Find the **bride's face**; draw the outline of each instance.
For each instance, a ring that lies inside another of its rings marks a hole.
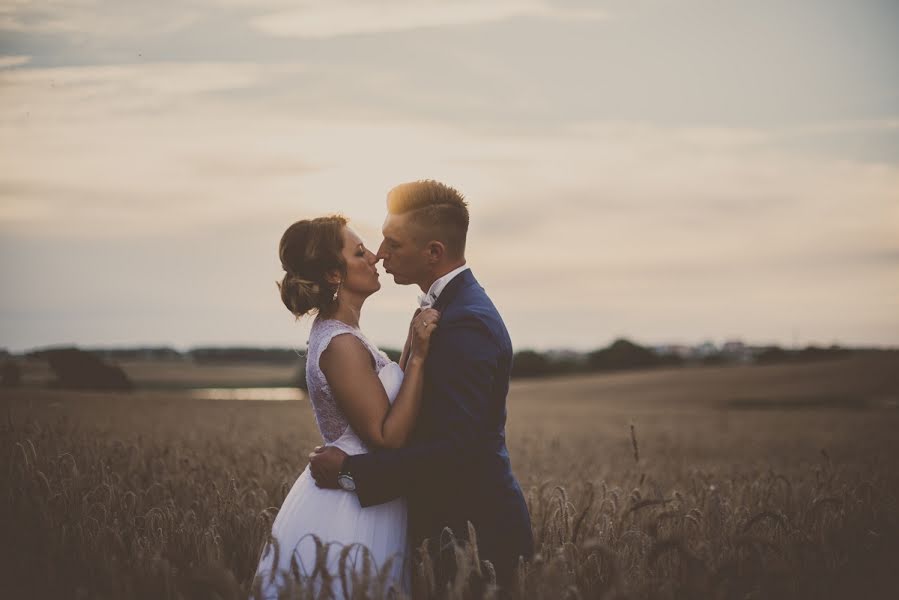
[[[359,236],[350,227],[344,227],[343,232],[343,246],[342,255],[346,265],[346,272],[341,289],[350,292],[355,292],[366,297],[380,289],[379,276],[376,265],[378,258],[374,253],[367,249]]]

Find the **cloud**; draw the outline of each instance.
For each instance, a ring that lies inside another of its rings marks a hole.
[[[321,76],[303,79],[305,99],[317,94],[316,112],[350,112],[376,118],[385,115],[455,122],[456,127],[546,130],[596,119],[674,124],[765,127],[776,125],[894,116],[897,80],[884,57],[893,56],[896,36],[883,34],[889,16],[866,9],[867,19],[852,25],[866,32],[845,45],[834,35],[846,25],[830,6],[817,10],[733,4],[711,11],[703,2],[604,2],[598,10],[595,3],[566,0],[410,2],[296,2],[292,0],[196,0],[147,4],[138,0],[51,2],[15,2],[2,8],[25,27],[46,28],[46,22],[66,25],[54,33],[10,32],[0,37],[2,53],[32,56],[35,67],[74,64],[120,64],[144,59],[195,62],[237,60],[276,62],[301,57]],[[860,156],[899,155],[891,143],[854,143]],[[831,137],[821,143],[838,149],[847,147]],[[766,32],[766,44],[758,46],[758,31]],[[615,18],[603,18],[607,5]]]
[[[881,244],[895,210],[896,168],[804,154],[781,148],[781,140],[795,135],[788,130],[741,128],[665,127],[642,122],[584,122],[549,133],[523,131],[517,134],[461,129],[434,121],[311,115],[302,95],[275,104],[257,90],[295,76],[299,85],[310,74],[303,65],[153,63],[141,65],[12,70],[1,73],[0,128],[16,151],[0,167],[3,200],[0,222],[4,228],[66,231],[73,221],[82,235],[125,237],[246,219],[249,215],[278,218],[293,206],[306,215],[340,209],[378,231],[385,191],[399,181],[433,177],[455,183],[474,199],[475,229],[485,261],[498,266],[525,250],[527,236],[546,241],[541,257],[550,263],[603,264],[594,254],[571,257],[564,239],[595,239],[617,253],[626,248],[628,264],[705,261],[710,247],[715,261],[744,260],[750,240],[765,239],[766,244],[752,250],[754,256],[812,252],[824,244]],[[91,219],[89,207],[103,212],[103,223]],[[180,217],[171,225],[172,210]]]
[[[877,65],[866,37],[841,64],[845,45],[821,43],[824,29],[789,23],[760,54],[753,27],[708,26],[694,8],[670,7],[680,21],[654,12],[597,24],[602,14],[555,6],[542,1],[450,4],[388,4],[379,15],[362,2],[330,4],[201,0],[190,4],[16,3],[0,8],[0,23],[13,20],[20,33],[5,34],[0,63],[0,135],[9,151],[0,165],[0,268],[7,283],[0,323],[13,347],[63,339],[100,343],[117,335],[138,341],[193,343],[237,340],[292,344],[302,339],[272,292],[279,269],[274,247],[286,224],[307,216],[343,211],[370,244],[377,244],[386,190],[401,181],[430,177],[457,185],[471,200],[470,264],[502,310],[518,346],[594,346],[622,333],[647,341],[733,335],[776,340],[798,323],[806,336],[896,342],[898,284],[895,223],[899,222],[899,158],[896,114],[852,109],[890,101],[891,78],[878,72],[875,85],[862,78],[859,65]],[[365,307],[373,338],[393,345],[405,325],[414,290],[387,287]],[[45,274],[64,267],[65,298]],[[866,149],[876,137],[878,153],[853,152],[844,141]],[[809,72],[807,61],[829,68]],[[747,119],[760,106],[765,118]]]
[[[591,8],[567,8],[536,0],[505,0],[490,2],[467,0],[451,2],[419,2],[407,0],[392,0],[374,3],[357,0],[340,0],[332,2],[305,2],[300,6],[251,18],[251,24],[259,30],[271,35],[310,38],[328,38],[347,35],[392,33],[417,29],[493,23],[521,17],[566,20],[599,20],[605,18],[605,12]]]
[[[117,102],[120,107],[129,108],[148,99],[171,99],[177,97],[195,97],[199,94],[249,88],[268,78],[299,70],[299,65],[263,65],[247,62],[190,63],[169,62],[153,63],[147,62],[138,64],[82,66],[6,70],[0,73],[0,83],[6,92],[31,101],[46,100],[48,104],[63,105],[88,98],[101,101]]]
[[[90,0],[48,0],[38,3],[19,0],[0,6],[0,30],[14,33],[88,35],[104,38],[125,38],[136,35],[167,36],[187,29],[214,15],[237,15],[247,19],[250,25],[266,35],[322,39],[346,35],[392,33],[417,29],[494,23],[516,18],[531,18],[564,21],[592,21],[606,19],[604,10],[589,6],[568,6],[541,0],[500,0],[486,3],[473,0],[457,0],[449,2],[416,2],[412,0],[390,0],[374,3],[357,0],[337,0],[330,2],[270,0],[255,1],[233,0],[201,0],[189,3],[171,2],[151,5],[135,0],[106,1]]]
[[[240,206],[254,195],[273,191],[319,169],[315,162],[294,156],[278,132],[284,123],[269,122],[264,130],[258,129],[259,117],[267,112],[264,102],[248,112],[232,104],[229,94],[261,86],[302,69],[297,65],[258,65],[242,63],[198,64],[159,63],[155,64],[27,69],[0,71],[0,84],[5,92],[0,100],[0,132],[16,149],[0,167],[0,228],[74,236],[126,237],[194,226],[205,219],[211,224],[227,218],[229,205]],[[182,218],[173,223],[160,208],[178,211]],[[272,201],[262,196],[254,201],[258,210]]]
[[[886,259],[896,252],[894,228],[899,219],[899,168],[784,152],[774,132],[705,132],[696,129],[594,124],[592,137],[519,144],[517,151],[539,157],[517,171],[509,170],[472,197],[505,199],[485,207],[474,202],[471,244],[479,269],[500,293],[504,305],[525,312],[544,305],[560,311],[576,311],[591,323],[597,315],[618,314],[621,323],[639,323],[641,312],[680,311],[692,322],[738,310],[749,310],[757,300],[766,312],[780,305],[786,319],[799,304],[814,303],[816,318],[844,322],[858,303],[877,304],[872,298],[892,298],[897,265]],[[884,303],[870,313],[886,316]],[[753,325],[760,331],[767,329],[760,320]]]
[[[127,37],[151,30],[157,34],[169,34],[182,29],[195,22],[202,14],[197,6],[194,10],[185,9],[183,4],[174,2],[151,5],[139,0],[117,0],[113,2],[96,0],[43,0],[36,2],[25,0],[7,0],[0,8],[0,31],[35,34],[53,34],[96,35],[104,37]]]
[[[30,62],[31,58],[30,56],[0,56],[0,69],[6,69],[21,66],[26,64]]]

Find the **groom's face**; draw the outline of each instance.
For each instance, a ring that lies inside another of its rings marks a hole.
[[[427,277],[428,259],[425,246],[416,234],[418,229],[410,222],[408,215],[387,214],[382,230],[384,238],[377,255],[382,261],[385,271],[393,276],[395,283],[402,285],[417,284]]]

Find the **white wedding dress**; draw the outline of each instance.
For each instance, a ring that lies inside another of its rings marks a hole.
[[[392,561],[387,580],[398,591],[409,594],[409,575],[407,545],[407,512],[405,498],[362,509],[355,493],[317,487],[307,466],[288,493],[273,523],[272,536],[278,548],[270,542],[265,545],[257,569],[253,590],[260,589],[264,598],[276,598],[281,587],[298,585],[320,595],[323,585],[330,585],[335,599],[352,596],[350,568],[361,574],[364,561],[362,545],[370,551],[374,581],[388,562]],[[334,337],[343,334],[355,335],[371,353],[380,379],[392,404],[403,381],[403,372],[397,363],[391,361],[356,329],[339,321],[315,318],[310,334],[306,368],[307,387],[320,432],[327,445],[337,446],[349,455],[365,453],[369,450],[351,428],[336,403],[319,364],[320,356]],[[316,538],[328,546],[326,561],[330,579],[316,572]],[[348,546],[354,546],[346,557],[346,594],[340,576],[341,551]],[[292,557],[297,567],[292,568]]]

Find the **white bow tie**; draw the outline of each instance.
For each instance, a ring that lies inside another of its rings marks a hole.
[[[420,308],[423,310],[431,308],[436,301],[436,297],[432,293],[419,295],[418,300]]]

